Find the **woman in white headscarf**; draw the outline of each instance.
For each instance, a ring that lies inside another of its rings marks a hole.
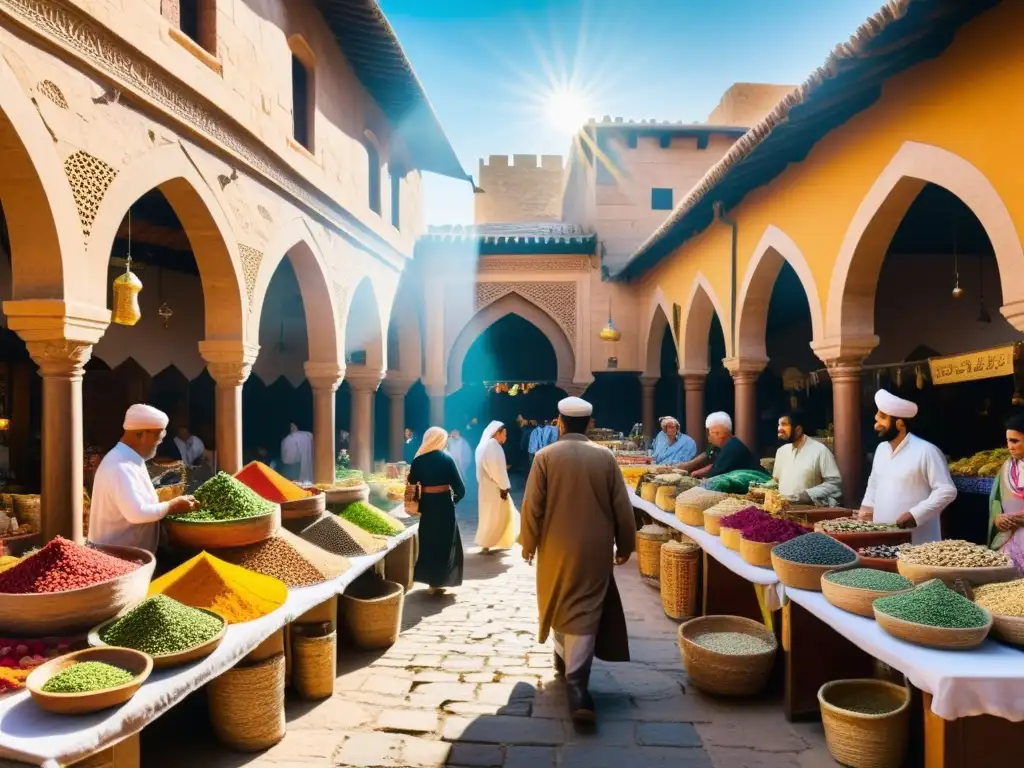
[[[517,535],[516,519],[518,515],[510,496],[510,483],[507,471],[506,458],[502,446],[507,438],[507,432],[504,424],[493,420],[484,431],[475,453],[478,485],[478,528],[475,541],[485,553],[491,549],[510,549]]]
[[[455,462],[445,451],[449,434],[438,426],[427,430],[411,464],[407,482],[420,485],[421,494],[419,508],[419,555],[415,565],[414,580],[428,585],[431,594],[439,594],[449,587],[456,587],[462,584],[464,559],[461,537],[456,520],[455,505],[465,496],[465,487]]]

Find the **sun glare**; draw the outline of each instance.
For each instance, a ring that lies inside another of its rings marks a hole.
[[[584,126],[590,116],[590,106],[584,94],[575,89],[560,87],[551,91],[546,100],[545,109],[547,117],[552,124],[561,131],[567,134],[573,134]]]

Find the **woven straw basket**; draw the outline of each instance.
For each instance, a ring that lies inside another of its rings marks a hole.
[[[662,545],[669,540],[669,532],[663,528],[662,532],[652,532],[638,531],[636,535],[636,541],[638,557],[639,571],[642,578],[649,586],[658,587],[661,570],[661,553]]]
[[[694,542],[688,540],[684,542],[673,542],[662,545],[660,553],[660,590],[663,609],[667,617],[674,620],[682,620],[696,615],[698,611],[697,600],[697,589],[700,549]]]
[[[974,648],[984,642],[993,625],[993,617],[986,611],[988,619],[984,627],[967,629],[936,627],[902,620],[881,612],[875,609],[874,613],[877,623],[888,633],[904,641],[924,646],[948,650],[962,650]]]
[[[690,504],[682,504],[676,503],[675,508],[675,517],[685,524],[701,528],[704,524],[704,508]]]
[[[749,564],[762,567],[772,568],[771,554],[771,550],[779,542],[772,542],[766,543],[749,541],[741,536],[739,551],[741,558]]]
[[[237,665],[210,681],[206,687],[208,693],[211,724],[217,739],[226,746],[242,752],[256,752],[270,747],[282,740],[286,731],[285,708],[285,654],[277,654],[254,665]]]
[[[826,573],[820,580],[822,594],[829,603],[842,610],[869,618],[874,618],[873,601],[878,598],[887,596],[903,590],[887,591],[875,590],[853,587],[832,582],[825,578]]]
[[[663,486],[657,487],[655,498],[655,505],[663,511],[669,512],[673,512],[675,508],[675,500],[681,490],[675,486]]]
[[[913,564],[897,558],[897,567],[899,573],[916,584],[920,584],[935,578],[942,580],[947,586],[952,587],[956,580],[961,579],[975,586],[1013,580],[1019,577],[1015,566],[959,568]]]
[[[643,485],[640,494],[642,500],[652,503],[654,503],[657,495],[658,487],[648,482]]]
[[[844,570],[858,566],[859,559],[854,551],[848,547],[853,558],[849,563],[837,565],[818,565],[799,563],[778,557],[773,550],[771,557],[772,566],[782,583],[788,587],[821,592],[821,577],[827,572],[833,570]]]
[[[835,760],[844,765],[860,768],[898,768],[904,764],[908,744],[910,695],[905,687],[881,680],[860,679],[832,681],[822,686],[818,693],[818,698],[827,745]],[[865,708],[882,711],[876,714],[870,714],[856,710]]]
[[[993,614],[993,620],[992,633],[1000,640],[1008,644],[1018,646],[1024,647],[1024,618]]]
[[[683,664],[692,683],[699,689],[707,693],[729,696],[743,697],[755,695],[766,685],[773,666],[778,647],[775,635],[761,623],[747,618],[732,616],[707,616],[688,621],[679,627],[678,638]],[[771,647],[763,652],[747,655],[723,654],[698,645],[692,638],[708,633],[733,632],[755,636],[764,640]]]
[[[721,526],[719,534],[722,543],[726,548],[738,552],[740,548],[742,536],[740,529],[732,528]]]
[[[716,536],[720,536],[721,532],[721,519],[723,516],[705,509],[702,516],[704,529],[709,533]]]
[[[385,577],[388,581],[400,584],[407,593],[413,587],[414,579],[415,553],[415,535],[405,540],[385,555],[384,561]]]
[[[367,580],[353,583],[340,597],[339,616],[354,644],[364,650],[386,649],[397,641],[400,632],[404,600],[404,590],[401,584],[382,580]]]
[[[308,700],[321,700],[333,696],[336,673],[337,645],[337,633],[333,631],[323,634],[307,634],[303,633],[304,625],[292,625],[292,686],[301,698]],[[322,631],[323,627],[319,627],[318,632]]]

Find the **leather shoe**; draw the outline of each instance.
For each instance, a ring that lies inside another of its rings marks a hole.
[[[566,671],[565,662],[556,650],[553,655],[554,655],[554,668],[557,676],[564,677]]]
[[[569,674],[566,678],[567,694],[571,720],[578,725],[586,725],[593,724],[595,720],[595,712],[594,703],[588,691],[590,669],[589,668]]]

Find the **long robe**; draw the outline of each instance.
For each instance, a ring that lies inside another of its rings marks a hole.
[[[636,528],[632,506],[612,452],[577,434],[570,434],[538,452],[529,476],[523,503],[522,529],[519,540],[524,553],[537,553],[537,591],[539,614],[539,642],[545,642],[551,630],[570,635],[597,634],[596,657],[609,661],[625,661],[629,659],[625,618],[613,575],[614,555],[627,556],[634,552]]]
[[[303,484],[312,484],[313,448],[313,437],[311,433],[303,431],[297,431],[286,436],[281,442],[281,459],[291,479]]]
[[[464,482],[469,482],[470,478],[469,474],[472,464],[473,456],[473,452],[468,442],[463,437],[457,438],[449,438],[446,450],[445,452],[454,460],[457,467]]]
[[[127,445],[119,442],[104,458],[96,472],[92,494],[88,538],[91,542],[102,545],[132,546],[156,552],[160,537],[160,522],[169,510],[170,502],[160,502],[142,457]]]
[[[407,481],[412,484],[418,483],[425,487],[451,485],[452,493],[423,493],[419,506],[419,554],[416,561],[414,579],[434,588],[456,587],[462,584],[464,556],[460,534],[456,520],[455,505],[465,496],[465,487],[454,460],[447,454],[441,451],[430,451],[414,458]]]
[[[475,539],[477,545],[483,548],[494,549],[509,549],[515,543],[518,514],[510,496],[503,500],[500,496],[500,490],[510,490],[510,482],[507,471],[505,454],[500,443],[492,437],[493,433],[489,428],[485,433],[476,453],[478,489],[478,527]]]

